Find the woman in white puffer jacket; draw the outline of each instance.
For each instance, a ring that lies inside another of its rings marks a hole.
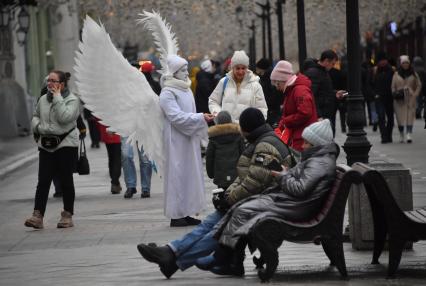
[[[267,107],[262,88],[259,82],[259,77],[255,75],[252,71],[248,70],[249,59],[244,51],[235,51],[233,56],[231,59],[231,71],[227,73],[225,77],[221,79],[212,93],[209,98],[209,108],[211,113],[215,115],[224,109],[229,112],[234,120],[238,123],[240,115],[246,108],[251,107],[259,109],[266,118],[267,114]]]

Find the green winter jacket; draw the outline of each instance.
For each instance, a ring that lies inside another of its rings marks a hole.
[[[214,184],[225,189],[234,181],[237,176],[237,162],[244,148],[244,141],[239,129],[239,125],[235,123],[229,123],[225,124],[221,124],[210,127],[208,131],[209,137],[209,141],[206,152],[206,170],[209,177],[213,179]]]
[[[66,89],[62,92],[61,96],[53,96],[50,102],[47,94],[40,97],[33,115],[32,122],[32,127],[33,133],[41,136],[46,135],[59,135],[64,134],[74,128],[62,141],[55,149],[46,149],[41,146],[41,140],[38,140],[38,146],[43,149],[49,152],[53,152],[62,147],[78,147],[79,142],[78,133],[76,126],[76,121],[80,113],[80,100]]]
[[[286,166],[290,166],[289,154],[288,149],[285,145],[275,134],[271,127],[267,124],[265,124],[252,131],[247,138],[250,144],[243,152],[237,164],[237,170],[238,176],[234,182],[230,185],[226,191],[225,196],[227,203],[231,206],[235,203],[247,197],[260,193],[269,187],[279,184],[272,175],[268,165],[271,161],[276,160]]]

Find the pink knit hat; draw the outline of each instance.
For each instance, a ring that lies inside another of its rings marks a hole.
[[[270,78],[271,80],[287,82],[294,74],[291,63],[287,61],[282,60],[277,63],[272,72]]]

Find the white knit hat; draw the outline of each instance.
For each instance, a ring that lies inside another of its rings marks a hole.
[[[316,122],[310,125],[303,130],[302,137],[304,139],[310,143],[314,146],[322,145],[327,144],[333,142],[333,133],[330,122],[327,118],[323,120],[318,122]]]
[[[232,68],[237,65],[243,65],[248,67],[249,65],[249,58],[243,49],[239,51],[235,51],[231,59],[231,68]]]
[[[405,55],[401,55],[400,58],[400,62],[401,64],[405,62],[411,63],[410,62],[409,56]]]
[[[208,59],[202,62],[200,66],[203,71],[210,73],[212,72],[212,62]]]
[[[172,75],[178,71],[179,69],[185,65],[188,65],[188,62],[184,59],[181,57],[177,55],[169,55],[167,58],[167,63],[170,74],[172,74]]]

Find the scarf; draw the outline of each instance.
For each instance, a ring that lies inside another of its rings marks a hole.
[[[171,76],[165,76],[162,78],[163,86],[164,87],[171,87],[176,88],[181,90],[186,91],[190,88],[191,84],[191,81],[188,77],[187,81],[185,81],[179,80]]]

